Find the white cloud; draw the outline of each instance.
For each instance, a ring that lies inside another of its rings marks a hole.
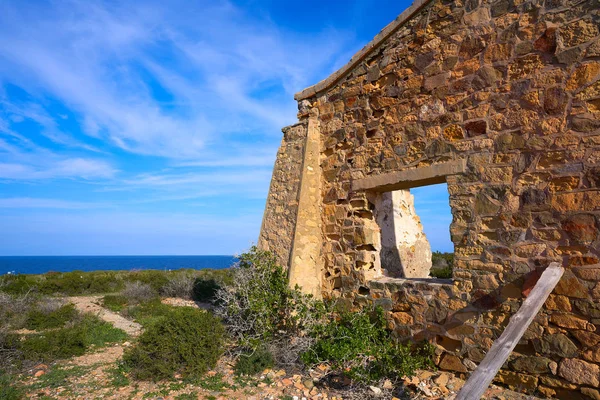
[[[150,2],[119,4],[88,0],[39,4],[21,3],[16,7],[5,3],[0,6],[0,58],[6,66],[0,68],[0,79],[13,82],[37,98],[47,96],[58,98],[79,115],[84,132],[95,138],[101,138],[129,152],[179,159],[200,160],[217,144],[227,141],[247,142],[248,132],[277,135],[281,127],[294,121],[296,111],[292,93],[313,82],[314,76],[330,65],[332,56],[345,40],[343,35],[332,31],[315,36],[302,37],[285,32],[265,20],[245,14],[228,2]],[[55,128],[45,132],[53,141],[66,142],[68,138]],[[45,126],[51,126],[50,121],[37,120]]]
[[[37,166],[15,163],[0,163],[0,179],[15,180],[35,180],[64,178],[101,179],[105,179],[113,177],[116,172],[110,165],[102,161],[90,159],[74,158],[66,158],[50,164]]]

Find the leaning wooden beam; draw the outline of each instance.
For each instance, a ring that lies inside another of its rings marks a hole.
[[[562,276],[565,269],[558,263],[551,263],[544,271],[529,295],[525,300],[519,310],[510,320],[508,325],[502,334],[494,343],[484,359],[471,375],[457,396],[455,400],[479,400],[515,347]]]

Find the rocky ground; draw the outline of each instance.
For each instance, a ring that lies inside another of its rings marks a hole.
[[[21,377],[22,383],[27,389],[27,398],[60,399],[209,399],[213,400],[240,399],[256,400],[275,399],[287,400],[396,399],[453,399],[465,382],[446,372],[419,371],[415,377],[402,379],[395,384],[387,380],[380,385],[366,388],[353,387],[349,381],[331,375],[327,366],[322,365],[302,375],[288,373],[283,370],[266,370],[259,376],[251,378],[234,376],[231,359],[223,357],[216,368],[201,381],[193,382],[178,381],[154,383],[132,381],[127,375],[127,371],[118,363],[125,348],[131,345],[131,340],[111,347],[99,349],[95,352],[51,365],[37,365]],[[99,297],[90,297],[69,298],[80,311],[95,313],[103,319],[126,331],[133,337],[139,334],[141,326],[105,309],[100,305]],[[485,399],[497,399],[510,400],[534,398],[492,386],[485,394]],[[182,306],[203,306],[179,299],[165,299],[166,304]]]

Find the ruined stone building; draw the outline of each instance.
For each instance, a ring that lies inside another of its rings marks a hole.
[[[297,94],[299,123],[283,129],[283,139],[277,157],[258,245],[275,253],[282,265],[289,268],[290,281],[323,298],[334,298],[349,308],[380,304],[388,313],[390,324],[399,339],[432,340],[440,350],[436,361],[441,369],[467,375],[481,361],[549,262],[558,261],[567,271],[495,380],[537,395],[567,399],[600,398],[600,68],[600,0],[421,0],[412,5],[350,60],[348,64],[323,81]],[[456,257],[452,280],[428,279],[431,253],[413,205],[410,188],[446,182],[453,219],[449,229]]]

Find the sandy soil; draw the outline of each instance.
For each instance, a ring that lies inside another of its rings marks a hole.
[[[74,304],[79,311],[87,313],[91,313],[96,315],[103,320],[112,324],[117,328],[121,329],[131,336],[137,336],[141,333],[142,327],[140,324],[129,320],[112,311],[105,309],[100,305],[102,296],[81,296],[77,297],[69,297],[68,301]]]

